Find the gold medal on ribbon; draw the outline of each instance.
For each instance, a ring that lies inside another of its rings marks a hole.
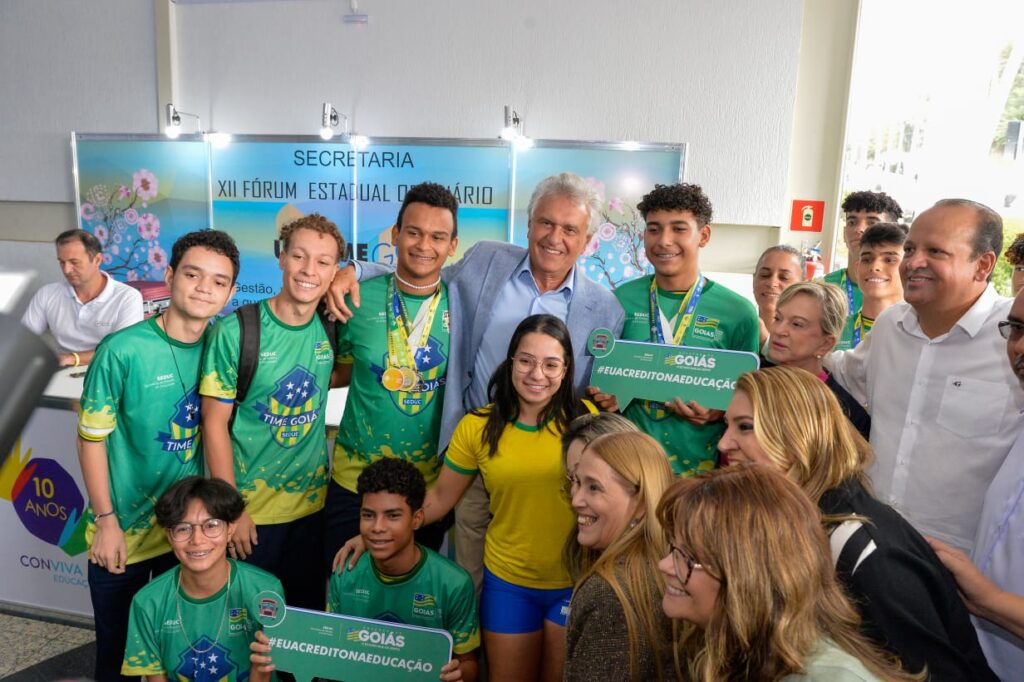
[[[406,392],[412,391],[420,382],[419,375],[416,371],[408,367],[404,367],[400,369],[402,380],[401,388],[399,390]]]
[[[382,385],[389,391],[396,391],[401,390],[404,382],[404,374],[399,368],[393,367],[389,367],[383,371],[381,379]]]

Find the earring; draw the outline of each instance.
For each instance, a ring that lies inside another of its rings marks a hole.
[[[636,527],[639,523],[639,519],[633,518],[629,523],[627,528],[632,529]]]

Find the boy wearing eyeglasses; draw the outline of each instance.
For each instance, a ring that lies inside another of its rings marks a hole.
[[[228,234],[213,229],[185,234],[174,243],[164,279],[171,293],[169,308],[161,314],[107,336],[98,347],[85,379],[78,428],[78,454],[91,506],[86,513],[89,554],[88,580],[96,627],[96,680],[120,680],[131,598],[150,580],[175,564],[169,544],[154,520],[154,501],[177,480],[203,472],[199,433],[199,370],[210,318],[221,310],[234,293],[239,266],[238,248]]]
[[[191,476],[171,486],[157,501],[155,508],[157,522],[163,530],[180,565],[154,579],[136,595],[131,604],[127,644],[120,674],[127,676],[145,676],[151,680],[215,680],[222,682],[270,680],[271,673],[258,665],[250,671],[250,646],[260,625],[255,616],[284,609],[283,589],[276,577],[248,563],[227,558],[227,550],[245,505],[239,492],[222,480]]]

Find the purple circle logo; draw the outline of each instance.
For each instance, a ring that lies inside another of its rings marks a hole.
[[[17,515],[27,530],[36,537],[48,543],[63,548],[70,556],[81,552],[80,542],[72,542],[80,533],[85,505],[83,497],[73,478],[56,460],[43,458],[34,458],[27,463],[16,479],[11,492],[11,499]]]

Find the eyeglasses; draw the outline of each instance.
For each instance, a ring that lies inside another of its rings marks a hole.
[[[1005,320],[998,323],[998,328],[1000,333],[1003,338],[1012,341],[1019,341],[1024,334],[1024,322],[1012,320]]]
[[[566,366],[564,362],[560,360],[550,358],[539,360],[533,356],[525,354],[517,354],[511,358],[513,367],[518,373],[527,374],[531,372],[536,368],[540,367],[542,374],[548,378],[555,378],[561,376],[565,370]]]
[[[172,541],[178,543],[185,542],[192,538],[196,528],[201,528],[203,535],[211,539],[215,539],[223,535],[227,525],[223,520],[212,518],[198,524],[193,524],[185,522],[176,524],[167,529],[168,535]]]
[[[699,563],[681,549],[669,543],[670,550],[676,575],[683,587],[687,585],[694,569],[704,570],[703,565]],[[685,578],[683,577],[685,569]]]

